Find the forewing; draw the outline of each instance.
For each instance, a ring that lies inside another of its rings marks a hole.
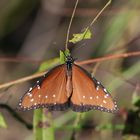
[[[116,103],[112,98],[111,96],[103,86],[103,85],[94,78],[90,78],[92,77],[82,68],[81,67],[74,64],[73,66],[72,73],[73,92],[71,99],[71,107],[74,111],[81,112],[88,111],[92,109],[95,109],[108,112],[112,112],[112,113],[117,111],[117,107]]]
[[[65,110],[68,106],[68,102],[67,104],[68,99],[66,95],[66,69],[65,65],[59,65],[51,70],[39,81],[37,81],[37,83],[34,87],[29,89],[29,90],[21,99],[19,103],[20,109],[25,110],[35,109],[39,108],[46,107],[50,110]]]

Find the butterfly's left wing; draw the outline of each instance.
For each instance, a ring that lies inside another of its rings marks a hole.
[[[29,89],[29,90],[21,99],[19,103],[19,109],[24,110],[28,110],[40,108],[44,108],[45,107],[49,109],[50,110],[64,110],[68,108],[68,99],[66,95],[66,68],[64,64],[62,65],[56,66],[56,67],[52,69],[39,81],[37,81],[37,83],[34,87]]]
[[[73,92],[71,98],[71,106],[72,110],[76,111],[77,112],[83,112],[88,111],[92,109],[95,109],[108,112],[112,112],[113,113],[117,111],[117,106],[115,101],[113,100],[111,96],[107,91],[102,85],[102,84],[95,79],[96,78],[91,78],[89,74],[84,69],[79,66],[74,64],[73,66],[72,73],[72,74]]]

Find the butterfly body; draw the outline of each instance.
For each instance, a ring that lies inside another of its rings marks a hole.
[[[22,97],[19,103],[19,106],[21,110],[28,110],[40,108],[47,108],[50,110],[65,110],[69,108],[70,108],[74,111],[79,112],[83,112],[95,109],[107,112],[111,112],[113,113],[118,111],[116,103],[112,98],[111,96],[101,83],[89,74],[86,70],[79,66],[74,63],[74,59],[69,55],[67,57],[66,55],[66,60],[65,64],[59,65],[50,70],[41,80],[37,82],[37,83],[34,87],[29,89],[26,94]]]

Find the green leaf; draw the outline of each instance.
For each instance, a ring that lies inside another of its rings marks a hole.
[[[60,62],[61,64],[65,63],[65,57],[64,52],[60,50]]]
[[[68,41],[73,43],[74,43],[74,44],[85,39],[90,39],[92,35],[91,31],[88,29],[87,28],[84,32],[76,34],[73,34],[73,38],[70,40]]]
[[[7,128],[7,126],[4,118],[2,114],[0,112],[0,127],[5,128]]]
[[[70,53],[70,52],[67,48],[64,52],[60,50],[60,62],[61,64],[65,63],[65,57],[71,54]]]
[[[60,60],[59,62],[59,58],[53,58],[55,59],[51,59],[44,62],[40,65],[39,70],[39,71],[43,71],[52,67],[58,64],[59,64]]]

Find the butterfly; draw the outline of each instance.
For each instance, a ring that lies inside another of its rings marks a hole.
[[[65,109],[71,108],[73,111],[78,112],[85,112],[91,110],[98,110],[106,112],[114,113],[118,111],[118,108],[116,103],[104,86],[87,72],[87,71],[78,65],[74,63],[75,60],[70,54],[66,56],[66,60],[65,63],[57,66],[48,71],[40,80],[36,82],[35,86],[30,88],[21,98],[19,102],[19,109],[25,111],[25,110],[29,110],[41,108],[46,108],[51,111],[55,110],[60,111],[67,110]]]

